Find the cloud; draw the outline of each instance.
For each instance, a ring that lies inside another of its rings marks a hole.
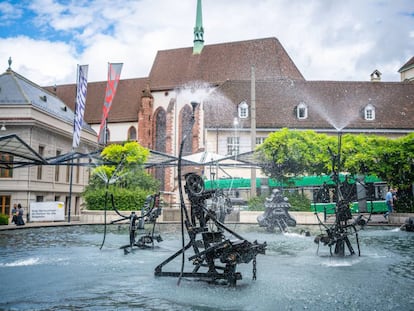
[[[35,40],[23,36],[7,39],[0,39],[0,46],[13,46],[11,54],[6,54],[7,52],[0,48],[0,58],[5,60],[11,57],[12,61],[12,69],[17,72],[23,75],[30,80],[40,85],[52,85],[56,83],[69,82],[73,83],[76,79],[76,57],[74,57],[73,48],[69,45],[64,43]],[[68,77],[72,76],[72,82]]]
[[[192,46],[195,19],[196,1],[192,0],[173,1],[169,0],[120,0],[116,2],[103,0],[90,1],[86,0],[73,2],[45,0],[35,0],[28,6],[0,2],[0,23],[5,26],[0,32],[0,62],[3,58],[6,67],[8,57],[12,57],[14,70],[41,85],[75,83],[77,64],[89,64],[89,81],[106,81],[107,62],[124,62],[121,78],[147,77],[149,73],[157,51]],[[204,0],[203,5],[203,20],[205,44],[211,44],[269,37],[277,37],[307,80],[350,80],[367,81],[375,68],[383,73],[383,81],[399,81],[397,70],[414,55],[414,17],[412,5],[406,0],[327,1],[321,0],[232,0],[222,1]]]

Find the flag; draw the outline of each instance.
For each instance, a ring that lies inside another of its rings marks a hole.
[[[107,140],[107,118],[112,105],[113,98],[114,98],[120,77],[121,72],[123,64],[121,63],[108,63],[108,78],[105,95],[105,101],[104,101],[102,117],[100,127],[98,138],[98,143],[106,146]]]
[[[88,65],[78,65],[77,82],[77,88],[75,108],[74,124],[73,137],[73,142],[72,147],[75,148],[79,147],[80,138],[83,122],[83,118],[85,109],[87,90],[87,85]]]

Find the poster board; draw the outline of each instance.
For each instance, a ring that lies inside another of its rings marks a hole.
[[[29,222],[46,221],[65,221],[65,207],[64,202],[52,201],[50,202],[30,202]]]

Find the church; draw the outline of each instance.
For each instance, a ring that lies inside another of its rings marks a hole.
[[[286,127],[299,130],[314,130],[321,133],[362,133],[398,137],[414,131],[414,57],[400,68],[401,82],[381,82],[381,72],[374,70],[367,81],[356,82],[344,81],[307,81],[303,76],[278,39],[274,37],[209,45],[205,45],[201,0],[198,0],[193,46],[167,50],[158,51],[148,77],[120,80],[108,119],[108,143],[119,143],[129,140],[136,140],[144,147],[167,154],[178,156],[180,143],[191,125],[192,109],[191,103],[196,102],[191,136],[184,145],[183,154],[188,155],[203,152],[221,156],[236,155],[254,150],[255,146],[263,142],[270,133]],[[106,81],[89,83],[86,102],[85,120],[98,133],[105,93]],[[162,191],[175,191],[177,187],[176,168],[155,169],[156,177],[162,181]],[[47,88],[73,109],[76,90],[76,84],[70,84]],[[216,178],[226,177],[217,174]]]

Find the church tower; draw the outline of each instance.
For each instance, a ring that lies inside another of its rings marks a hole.
[[[204,46],[204,38],[203,40],[204,30],[202,24],[202,7],[201,0],[197,0],[197,1],[196,24],[194,28],[194,38],[193,55],[200,54]]]

